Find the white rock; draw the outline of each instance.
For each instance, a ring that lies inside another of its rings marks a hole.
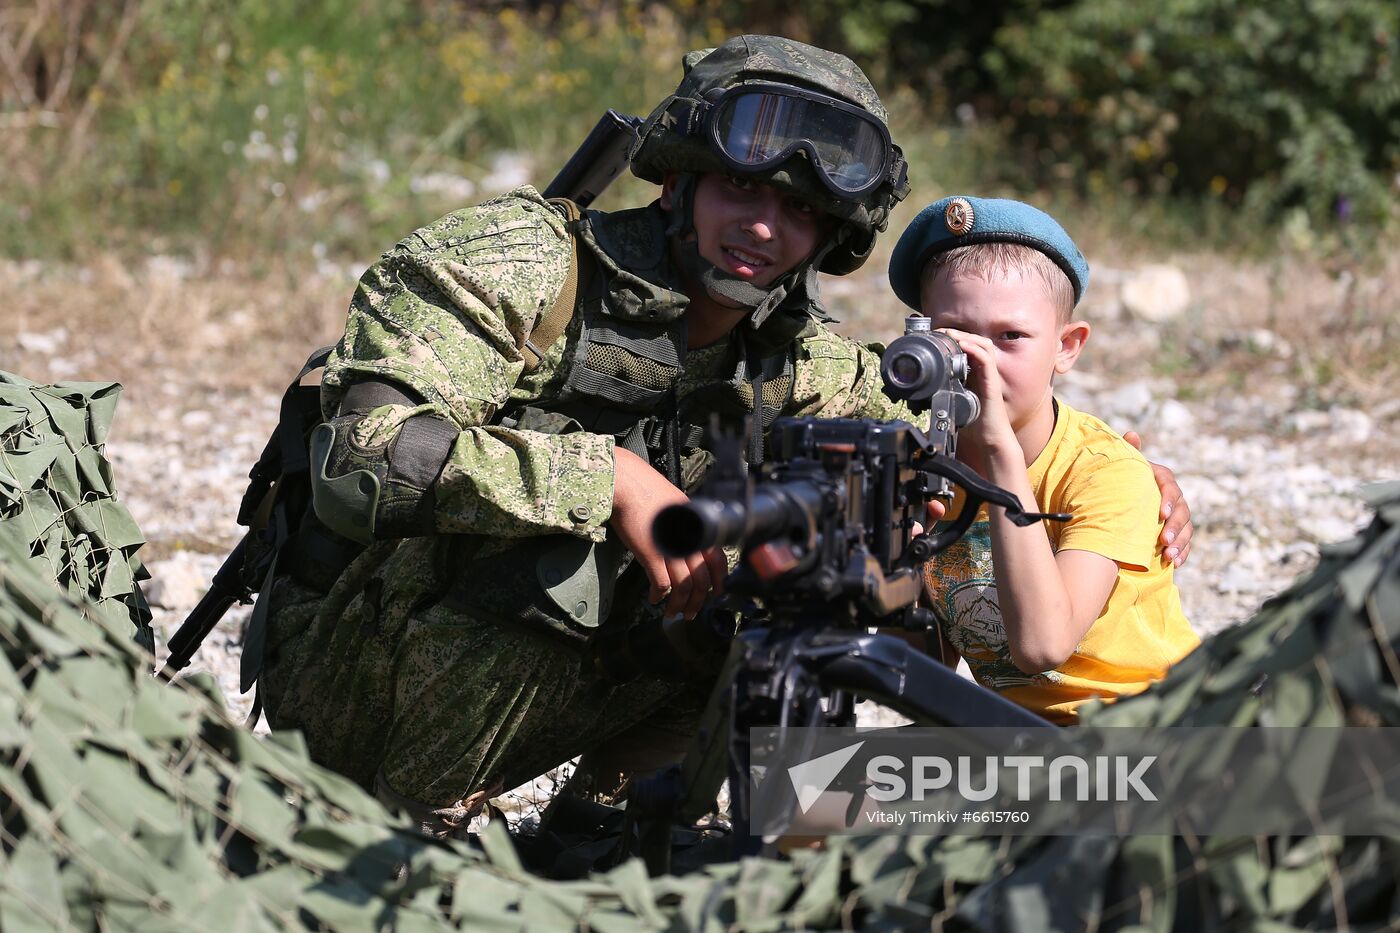
[[[1353,523],[1340,516],[1331,514],[1310,515],[1303,524],[1303,531],[1310,536],[1312,540],[1320,544],[1334,543],[1351,539],[1356,535],[1356,528]]]
[[[1193,430],[1196,424],[1195,416],[1186,405],[1174,399],[1164,399],[1158,407],[1155,416],[1155,425],[1157,429],[1169,433],[1185,433]]]
[[[493,160],[491,171],[481,182],[481,189],[490,192],[508,191],[528,183],[533,178],[534,168],[532,160],[525,153],[505,152],[497,155]]]
[[[459,175],[442,172],[436,172],[410,178],[410,190],[417,193],[440,194],[451,200],[465,202],[471,199],[476,193],[476,186],[471,180]]]
[[[187,258],[167,255],[154,255],[147,258],[145,265],[148,278],[158,282],[173,283],[183,281],[193,277],[196,270],[193,262]]]
[[[212,578],[220,563],[220,558],[214,555],[206,555],[185,551],[177,551],[168,559],[148,566],[153,578],[142,587],[147,598],[153,605],[172,610],[187,610],[193,608],[206,591]]]
[[[1154,392],[1151,385],[1143,380],[1120,385],[1116,390],[1105,393],[1102,397],[1104,408],[1100,417],[1110,420],[1140,421],[1154,402]]]
[[[1355,409],[1335,407],[1329,411],[1333,439],[1349,444],[1362,444],[1370,438],[1373,427],[1373,420],[1365,413]]]
[[[1252,592],[1260,588],[1260,581],[1256,572],[1240,563],[1234,563],[1223,572],[1216,581],[1215,586],[1218,591],[1225,593]]]
[[[1293,433],[1300,435],[1317,434],[1326,430],[1329,423],[1329,418],[1326,412],[1314,410],[1303,410],[1291,414],[1286,418],[1286,423]]]
[[[45,265],[38,260],[28,259],[30,260],[0,260],[0,278],[15,282],[23,282],[40,278],[45,270]]]
[[[1190,304],[1191,296],[1189,281],[1180,269],[1172,265],[1154,264],[1142,267],[1126,277],[1122,285],[1120,294],[1123,305],[1129,313],[1139,320],[1155,323],[1164,323],[1179,317]]]
[[[1370,438],[1373,428],[1373,420],[1369,415],[1358,410],[1334,406],[1326,411],[1307,410],[1294,412],[1287,416],[1285,423],[1295,435],[1310,436],[1318,441],[1326,443],[1342,443],[1352,445],[1364,443]]]
[[[58,328],[45,332],[38,332],[20,333],[16,339],[21,349],[31,353],[50,355],[55,353],[67,342],[68,334],[67,330],[63,328]]]
[[[1378,420],[1388,420],[1400,415],[1400,397],[1396,397],[1376,404],[1372,410],[1372,416]]]
[[[1265,328],[1257,328],[1249,331],[1245,336],[1245,343],[1256,352],[1270,354],[1283,359],[1292,358],[1294,351],[1292,345],[1273,331]]]

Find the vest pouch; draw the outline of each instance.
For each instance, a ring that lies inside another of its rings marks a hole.
[[[620,560],[620,547],[613,540],[597,543],[581,539],[564,538],[547,548],[536,562],[537,579],[550,601],[564,616],[571,631],[582,631],[590,638],[606,618],[611,608]]]
[[[443,599],[443,604],[481,618],[524,624],[581,646],[590,642],[611,611],[618,573],[624,553],[620,544],[613,540],[598,543],[565,535],[553,535],[525,540],[490,554],[490,548],[479,549],[465,564],[454,561],[456,579]]]

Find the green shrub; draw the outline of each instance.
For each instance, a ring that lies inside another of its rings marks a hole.
[[[1400,164],[1400,7],[1391,0],[1169,0],[1151,5],[1128,0],[1082,0],[1076,4],[1003,26],[985,61],[1002,94],[1006,128],[1016,145],[1017,165],[1034,179],[1072,182],[1091,192],[1110,184],[1126,184],[1129,191],[1203,194],[1242,204],[1263,216],[1275,216],[1288,207],[1304,208],[1315,223],[1333,218],[1378,221],[1393,212],[1395,177]]]

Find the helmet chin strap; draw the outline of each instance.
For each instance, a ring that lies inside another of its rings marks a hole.
[[[834,238],[830,238],[810,257],[766,288],[755,285],[717,266],[702,256],[696,238],[685,238],[693,232],[693,205],[696,176],[688,173],[678,176],[672,193],[674,205],[671,222],[665,232],[677,242],[677,258],[686,276],[700,285],[710,297],[728,306],[750,310],[750,324],[757,329],[773,313],[795,289],[805,288],[811,300],[816,300],[816,267],[829,250],[835,246]]]

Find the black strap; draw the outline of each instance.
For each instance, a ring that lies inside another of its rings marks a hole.
[[[334,347],[324,347],[313,352],[284,394],[281,406],[277,431],[282,455],[281,475],[285,477],[293,474],[304,473],[309,469],[309,460],[305,433],[311,420],[320,421],[319,387],[303,387],[300,382],[312,372],[325,367]],[[314,410],[308,410],[311,404],[315,405]]]
[[[665,423],[666,439],[667,444],[666,457],[668,469],[668,477],[673,485],[679,489],[683,488],[681,473],[681,457],[678,434],[679,411],[677,393],[673,387],[670,396],[670,411]]]
[[[353,383],[346,392],[340,406],[340,414],[357,413],[365,413],[387,405],[399,405],[407,407],[416,407],[424,403],[422,399],[415,393],[398,384],[376,379],[370,379]]]
[[[765,379],[762,367],[758,366],[752,378],[751,383],[753,395],[753,415],[751,423],[752,427],[748,456],[748,462],[750,466],[759,466],[764,460],[764,431],[765,427],[763,415],[763,390]]]
[[[334,347],[326,346],[314,351],[285,391],[280,404],[279,422],[249,474],[249,484],[240,503],[237,522],[246,527],[253,527],[271,485],[292,473],[306,470],[308,466],[304,437],[312,422],[320,420],[319,386],[302,386],[302,381],[307,375],[325,366]]]
[[[450,455],[460,433],[456,425],[445,417],[424,414],[406,419],[400,429],[390,452],[387,482],[426,491],[434,484]]]
[[[307,435],[312,426],[321,420],[319,387],[302,386],[302,380],[312,372],[325,367],[333,348],[323,347],[312,353],[283,396],[276,435],[280,452],[279,488],[269,518],[269,527],[263,531],[272,544],[259,593],[263,596],[256,603],[244,631],[244,640],[240,661],[240,691],[245,692],[256,683],[262,667],[269,604],[267,592],[282,563],[281,558],[294,526],[308,507],[310,465]]]

